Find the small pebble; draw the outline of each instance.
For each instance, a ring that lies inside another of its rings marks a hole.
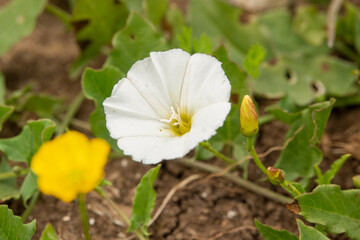
[[[123,239],[126,237],[122,232],[121,232],[117,234],[117,237]]]
[[[121,166],[124,168],[128,166],[128,161],[126,159],[122,159],[124,160],[121,160]]]
[[[124,226],[124,225],[121,221],[117,220],[114,220],[114,224],[118,226]]]
[[[206,197],[207,199],[208,193],[206,192],[202,192],[201,195],[201,197],[205,199]]]
[[[233,210],[229,210],[226,214],[227,218],[230,219],[234,218],[237,214],[237,212]]]
[[[94,218],[90,218],[89,220],[89,224],[92,225],[96,224],[95,223],[95,219]]]
[[[66,217],[65,215],[62,219],[62,221],[67,222],[71,220],[71,218],[68,214]]]

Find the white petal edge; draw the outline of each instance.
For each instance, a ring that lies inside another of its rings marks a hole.
[[[180,49],[174,49],[164,52],[151,52],[150,55],[153,63],[158,72],[158,73],[162,80],[166,84],[169,95],[172,102],[172,106],[176,108],[176,104],[179,104],[180,98],[180,92],[183,82],[190,57],[190,54]]]
[[[227,102],[223,102],[219,103],[216,103],[201,109],[193,118],[193,124],[190,132],[180,137],[158,137],[154,136],[144,137],[126,137],[118,139],[118,147],[123,150],[126,155],[131,155],[134,161],[141,161],[146,164],[155,164],[160,162],[163,160],[168,160],[183,157],[191,150],[197,146],[201,142],[208,139],[216,133],[216,129],[222,126],[230,110],[231,104]]]
[[[172,103],[167,86],[167,82],[162,79],[159,74],[155,66],[152,61],[151,56],[142,60],[137,61],[130,69],[127,74],[127,78],[129,81],[143,97],[152,107],[157,114],[158,114],[159,118],[166,118]]]
[[[187,106],[190,114],[194,114],[204,107],[218,102],[229,101],[230,96],[231,86],[229,81],[221,67],[221,63],[215,58],[208,55],[198,53],[191,56],[186,73],[183,90],[181,98],[181,106]]]
[[[167,125],[159,121],[158,117],[152,108],[145,100],[141,94],[130,83],[127,78],[123,78],[114,88],[112,92],[112,96],[106,99],[103,103],[106,119],[106,125],[111,137],[118,140],[120,137],[131,136],[145,136],[149,135],[162,136],[168,136],[170,132],[165,130]]]

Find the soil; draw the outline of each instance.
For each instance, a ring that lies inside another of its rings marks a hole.
[[[254,226],[255,218],[263,223],[279,229],[283,228],[297,234],[296,217],[286,206],[246,190],[221,177],[212,178],[205,182],[206,173],[187,167],[176,161],[168,161],[163,164],[155,184],[157,195],[157,210],[170,190],[184,179],[194,174],[200,173],[204,176],[190,183],[175,193],[156,222],[149,229],[152,240],[215,239],[232,240],[236,239],[249,240],[262,239]],[[32,83],[35,91],[61,97],[69,104],[81,90],[80,79],[69,79],[68,70],[79,52],[73,33],[67,31],[59,20],[44,12],[39,18],[34,32],[12,48],[9,52],[0,59],[0,71],[4,74],[8,90],[13,91]],[[333,181],[344,189],[353,188],[351,177],[360,173],[360,107],[349,107],[333,110],[320,147],[325,157],[321,167],[326,170],[331,163],[344,153],[352,154]],[[41,195],[40,199],[28,220],[37,219],[37,228],[34,239],[39,239],[42,231],[47,223],[52,223],[60,239],[69,240],[82,239],[82,234],[79,214],[76,202],[65,203],[50,196]],[[126,215],[131,213],[132,201],[136,187],[141,177],[151,167],[125,158],[110,159],[106,168],[106,179],[114,184],[104,189]],[[132,235],[127,233],[125,224],[108,203],[93,191],[87,197],[92,237],[96,240],[131,239]],[[275,121],[261,127],[257,148],[258,152],[263,152],[272,147],[282,145],[288,127],[280,122]],[[94,107],[93,102],[86,100],[75,117],[86,122]],[[249,179],[255,181],[263,176],[251,162],[249,168]],[[2,135],[12,136],[19,132],[15,125],[7,124],[4,128]],[[17,215],[22,213],[23,207],[19,201],[9,201],[9,205]],[[264,159],[264,165],[270,165],[278,158],[279,152],[273,152]],[[284,194],[280,189],[266,182],[257,182],[261,185]],[[94,62],[93,67],[101,67],[102,59]],[[346,239],[344,234],[331,239]],[[221,165],[215,158],[208,162]],[[265,100],[259,104],[268,104]]]

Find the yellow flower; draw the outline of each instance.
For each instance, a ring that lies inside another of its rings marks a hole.
[[[258,122],[256,109],[254,104],[252,101],[251,97],[247,95],[246,94],[243,98],[242,103],[240,109],[240,124],[242,133],[247,137],[251,137],[255,136],[258,131]]]
[[[34,156],[32,160],[31,167],[34,172],[38,177],[38,186],[41,192],[45,194],[52,195],[66,202],[70,202],[76,198],[79,193],[85,194],[94,189],[104,176],[104,168],[107,161],[107,157],[110,151],[110,146],[106,141],[99,138],[95,138],[90,140],[82,133],[74,131],[70,131],[53,140],[43,144]]]

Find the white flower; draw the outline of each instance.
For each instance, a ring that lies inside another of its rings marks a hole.
[[[121,79],[114,87],[111,96],[103,102],[106,116],[106,124],[112,138],[116,139],[119,147],[127,155],[131,155],[134,160],[149,164],[157,163],[164,159],[172,159],[182,157],[201,142],[210,138],[223,123],[230,109],[229,99],[231,86],[218,60],[213,57],[199,53],[191,55],[179,49],[175,49],[165,52],[152,52],[149,57],[136,62],[129,71],[126,78]]]

